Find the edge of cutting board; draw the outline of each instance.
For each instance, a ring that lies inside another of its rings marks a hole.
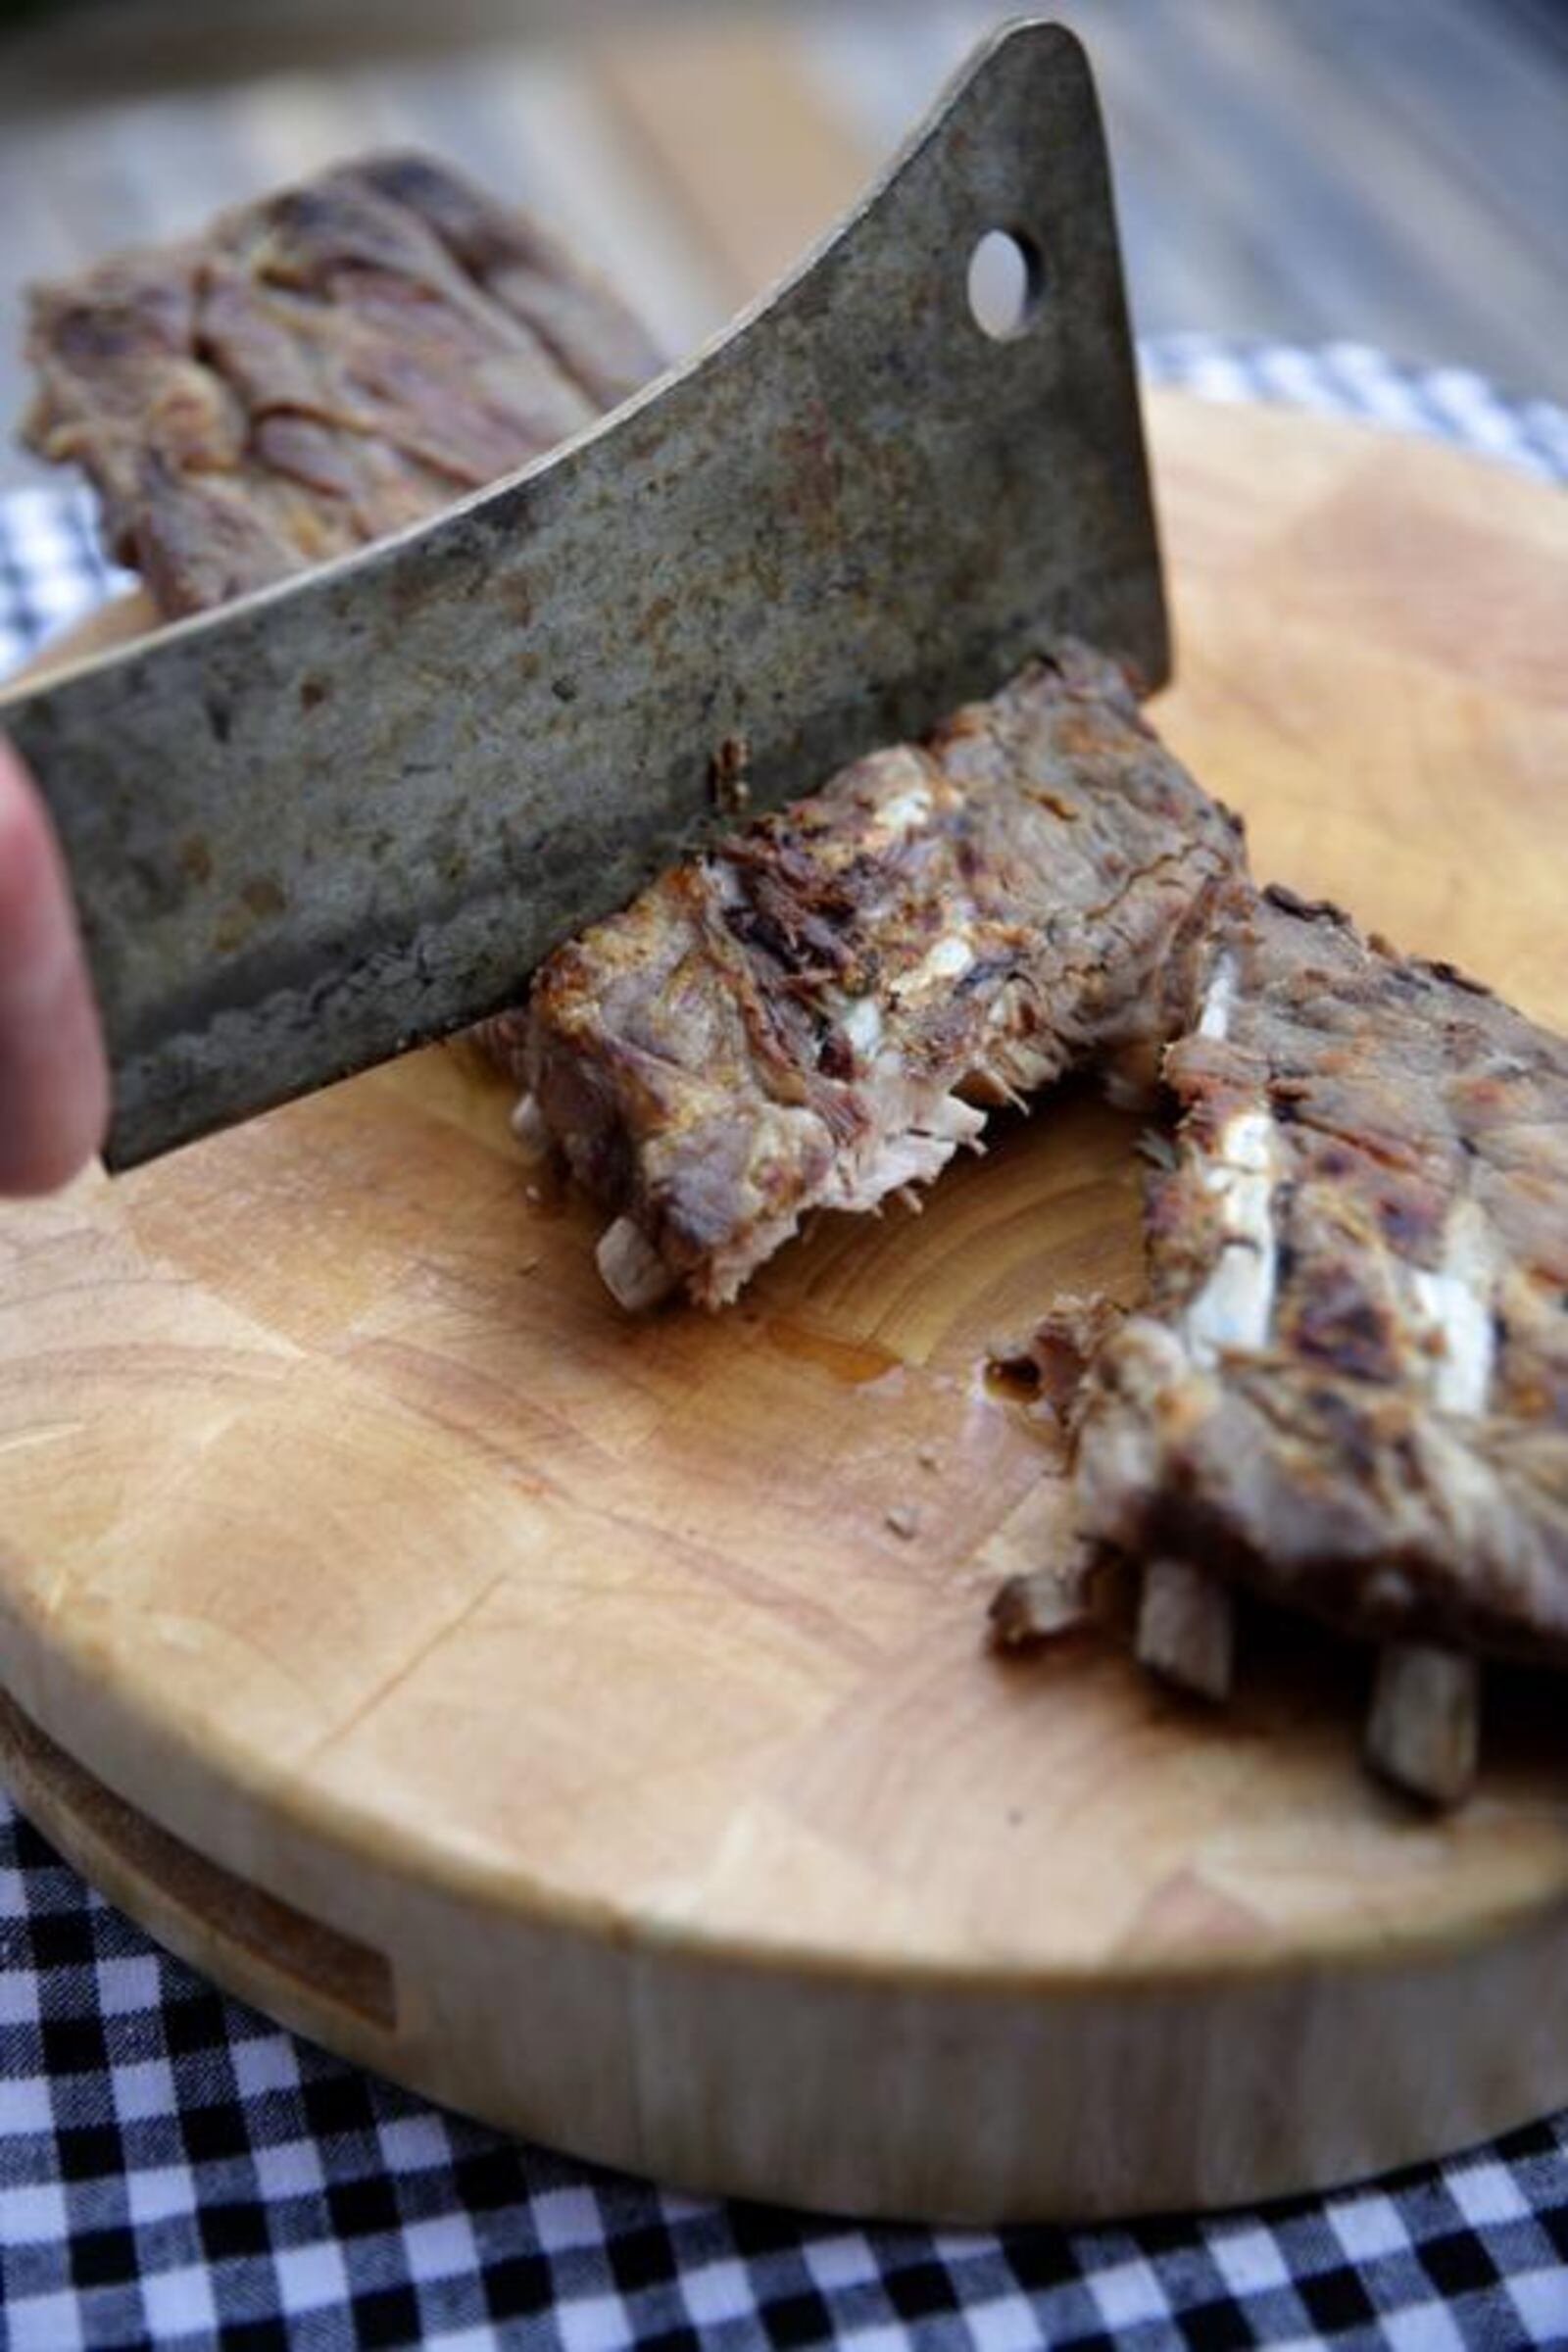
[[[180,1390],[184,1346],[207,1347],[212,1383],[260,1384],[285,1530],[310,1450],[270,1384],[321,1370],[318,1406],[343,1412],[345,1462],[403,1475],[470,1550],[557,1505],[517,1490],[527,1446],[486,1431],[453,1369],[480,1324],[523,1299],[487,1237],[515,1188],[495,1097],[451,1054],[385,1071],[112,1188],[98,1179],[0,1223],[0,1479],[11,1487],[0,1555],[0,1770],[46,1836],[172,1948],[292,2027],[432,2096],[580,2153],[683,2183],[834,2210],[983,2221],[1219,2205],[1312,2187],[1456,2147],[1568,2099],[1568,1797],[1538,1700],[1490,1730],[1488,1770],[1471,1812],[1448,1824],[1408,1815],[1355,1770],[1353,1674],[1329,1643],[1287,1643],[1228,1722],[1199,1719],[1092,1646],[1004,1670],[977,1651],[985,1585],[1050,1541],[1019,1411],[952,1372],[1042,1278],[1017,1220],[1050,1225],[1052,1280],[1127,1282],[1137,1261],[1126,1122],[1070,1100],[1042,1161],[1033,1129],[1003,1138],[988,1169],[956,1172],[920,1225],[814,1237],[762,1281],[744,1359],[804,1443],[836,1444],[857,1412],[873,1414],[830,1516],[802,1516],[803,1566],[782,1536],[718,1598],[697,1554],[747,1545],[746,1499],[716,1489],[690,1520],[617,1527],[649,1580],[648,1647],[678,1682],[684,1656],[658,1650],[665,1618],[712,1605],[734,1638],[693,1615],[692,1691],[665,1719],[632,1650],[583,1648],[553,1567],[505,1623],[483,1575],[464,1591],[478,1672],[516,1671],[524,1729],[486,1715],[476,1738],[517,1741],[517,1785],[461,1834],[467,1684],[430,1679],[456,1621],[433,1620],[367,1708],[427,1684],[426,1740],[368,1741],[334,1684],[332,1741],[361,1742],[355,1771],[287,1763],[294,1717],[350,1636],[332,1611],[349,1521],[300,1583],[303,1624],[221,1583],[172,1611],[148,1549],[213,1510],[244,1559],[246,1498],[223,1494],[227,1426]],[[1568,714],[1551,622],[1568,555],[1566,503],[1487,466],[1346,426],[1155,397],[1151,408],[1182,639],[1180,685],[1155,713],[1177,750],[1250,816],[1258,869],[1340,895],[1413,949],[1455,954],[1545,1017],[1568,1018],[1568,944],[1541,922],[1567,841]],[[303,1231],[336,1238],[355,1185],[379,1187],[363,1216],[417,1255],[428,1201],[385,1152],[391,1134],[474,1221],[473,1262],[501,1287],[481,1309],[435,1253],[406,1330],[372,1328],[389,1382],[368,1416],[308,1291],[259,1334],[257,1300],[291,1292]],[[604,1461],[658,1472],[662,1426],[650,1403],[702,1360],[679,1319],[626,1336],[576,1280],[590,1226],[575,1206],[541,1205],[536,1240],[596,1389],[581,1414],[620,1411]],[[955,1515],[952,1556],[886,1532],[887,1478],[962,1420],[929,1491]],[[237,1289],[193,1271],[210,1168],[259,1187]],[[153,1496],[114,1416],[159,1415],[164,1388],[192,1425]],[[580,1677],[600,1658],[617,1703],[583,1680],[533,1739],[526,1679],[553,1643]],[[652,1876],[617,1878],[615,1803],[675,1840]],[[76,1394],[77,1526],[49,1472],[50,1403]],[[948,1235],[992,1278],[951,1326],[936,1314]],[[839,1626],[829,1577],[868,1560],[859,1624]],[[451,1350],[436,1412],[409,1339]],[[848,1706],[812,1732],[816,1673],[839,1676]],[[607,1632],[637,1601],[599,1561]],[[322,1201],[302,1213],[286,1188],[324,1160]],[[804,1738],[762,1769],[770,1709]],[[135,1329],[154,1387],[117,1385]],[[621,1761],[574,1752],[575,1718],[591,1736]]]
[[[394,1960],[213,1864],[117,1797],[0,1697],[0,1772],[33,1824],[104,1893],[174,1953],[289,2028],[435,2100],[571,2153],[688,2189],[872,2218],[984,2225],[1227,2207],[1332,2185],[1445,2154],[1516,2126],[1568,2097],[1568,1900],[1556,1899],[1495,1939],[1480,1935],[1400,1964],[1371,1951],[1336,1975],[1314,1965],[1233,1979],[1176,1963],[1165,1979],[1039,1993],[975,1984],[917,1988],[794,1970],[773,1960],[587,1934],[565,1923],[473,1910],[431,1889],[388,1888],[403,1917]],[[535,2053],[523,2070],[510,2062],[519,2041]]]

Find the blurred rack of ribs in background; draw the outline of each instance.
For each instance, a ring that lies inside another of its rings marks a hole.
[[[686,350],[779,271],[851,198],[976,39],[1007,12],[973,0],[830,0],[823,6],[574,4],[537,0],[236,0],[205,13],[166,0],[0,0],[0,415],[9,429],[25,406],[22,286],[74,270],[116,247],[186,233],[220,208],[371,148],[422,148],[454,161],[498,197],[526,202],[552,218],[622,285],[666,350]],[[1568,262],[1562,125],[1568,114],[1568,10],[1549,0],[1054,0],[1091,48],[1108,119],[1137,327],[1146,334],[1195,329],[1305,342],[1348,336],[1409,360],[1460,363],[1523,393],[1568,398],[1568,343],[1560,333]],[[0,435],[0,491],[34,477],[34,464]]]

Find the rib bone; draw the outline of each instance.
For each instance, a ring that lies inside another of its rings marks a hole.
[[[510,1122],[513,1134],[528,1153],[541,1156],[550,1149],[550,1134],[532,1091],[525,1091],[519,1097],[511,1115]]]
[[[1475,1777],[1478,1753],[1480,1683],[1476,1659],[1420,1643],[1395,1644],[1382,1650],[1364,1737],[1368,1762],[1387,1779],[1408,1792],[1442,1807],[1456,1805],[1468,1794]]]
[[[1234,1608],[1229,1591],[1218,1580],[1181,1560],[1155,1559],[1144,1571],[1136,1637],[1137,1660],[1180,1689],[1215,1703],[1225,1702],[1231,1692],[1234,1651]]]
[[[1090,1612],[1083,1572],[1047,1568],[1009,1577],[995,1593],[989,1611],[993,1640],[1004,1649],[1026,1648],[1057,1638],[1084,1623]]]

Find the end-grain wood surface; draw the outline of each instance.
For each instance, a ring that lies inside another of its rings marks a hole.
[[[1495,1687],[1476,1800],[1435,1823],[1377,1789],[1356,1763],[1366,1663],[1317,1637],[1261,1633],[1243,1653],[1238,1702],[1216,1717],[1165,1696],[1103,1640],[1004,1665],[982,1642],[984,1601],[1001,1575],[1050,1555],[1063,1503],[1042,1428],[984,1377],[985,1349],[1063,1289],[1137,1293],[1138,1181],[1131,1123],[1080,1094],[1000,1127],[991,1155],[943,1177],[920,1215],[823,1219],[726,1314],[625,1318],[596,1282],[593,1211],[519,1160],[503,1088],[459,1048],[391,1066],[153,1167],[0,1216],[0,1648],[11,1697],[93,1785],[10,1718],[6,1765],[45,1829],[176,1947],[300,2028],[459,2105],[666,2179],[824,2206],[986,2218],[1247,2200],[1450,2147],[1568,2097],[1568,1782],[1551,1705],[1521,1681]],[[1181,679],[1154,716],[1201,778],[1248,814],[1258,869],[1341,898],[1410,949],[1453,956],[1544,1017],[1565,1022],[1568,698],[1557,654],[1568,519],[1561,501],[1472,460],[1332,423],[1155,400],[1152,444],[1175,586]]]

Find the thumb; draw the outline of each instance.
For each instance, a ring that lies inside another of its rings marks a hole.
[[[103,1044],[63,860],[44,806],[17,757],[0,741],[0,1194],[39,1194],[67,1181],[99,1147],[108,1124],[109,1085]]]

